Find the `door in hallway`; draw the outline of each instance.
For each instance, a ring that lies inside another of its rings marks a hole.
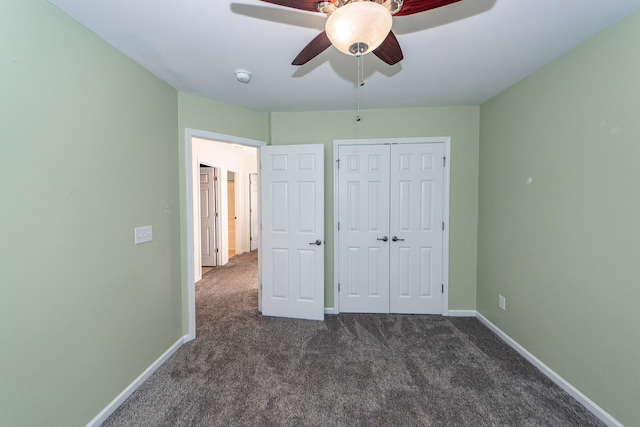
[[[215,182],[216,176],[214,167],[200,166],[200,206],[201,228],[201,234],[200,238],[202,266],[218,266],[217,260],[216,209],[216,187]]]

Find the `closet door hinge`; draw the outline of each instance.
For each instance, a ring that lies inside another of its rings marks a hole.
[[[442,288],[441,292],[444,293],[444,284],[442,284]]]
[[[337,168],[338,169],[339,169],[340,161],[340,159],[338,159],[336,160]]]
[[[338,284],[338,292],[340,292],[341,287],[339,282]]]
[[[447,156],[443,157],[443,167],[446,167],[446,157]]]
[[[340,222],[338,222],[337,226],[337,230],[340,231]]]
[[[445,224],[443,220],[442,225],[442,231],[446,230],[445,229]]]

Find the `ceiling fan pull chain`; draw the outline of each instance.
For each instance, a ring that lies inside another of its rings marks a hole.
[[[360,58],[360,71],[359,86],[364,86],[365,83],[364,78],[364,55],[360,55],[359,60]]]
[[[356,120],[357,122],[361,121],[360,110],[360,87],[365,85],[364,78],[364,70],[363,59],[364,55],[360,54],[356,55],[357,63],[357,112]]]
[[[360,79],[360,64],[361,56],[357,55],[356,54],[357,75],[356,87],[357,97],[357,111],[356,120],[358,123],[361,119],[360,112],[360,83],[359,85]]]

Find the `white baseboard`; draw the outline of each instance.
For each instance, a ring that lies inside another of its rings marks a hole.
[[[478,311],[474,310],[449,310],[448,309],[447,316],[454,317],[476,317]]]
[[[128,386],[93,419],[87,424],[87,427],[99,427],[124,401],[141,385],[169,358],[188,340],[187,336],[182,337],[167,350],[141,374]]]
[[[621,423],[563,378],[558,374],[510,337],[480,313],[478,311],[477,318],[509,345],[535,366],[555,383],[580,403],[600,420],[609,426],[614,427],[625,427]]]
[[[457,317],[476,317],[476,313],[478,313],[474,310],[448,310],[446,316]],[[325,307],[324,312],[326,314],[338,314],[334,307]]]

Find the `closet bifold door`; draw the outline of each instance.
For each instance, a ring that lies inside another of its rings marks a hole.
[[[443,192],[444,184],[443,161],[443,144],[397,144],[391,146],[390,165],[390,275],[389,288],[391,313],[431,314],[442,312],[443,214]]]

